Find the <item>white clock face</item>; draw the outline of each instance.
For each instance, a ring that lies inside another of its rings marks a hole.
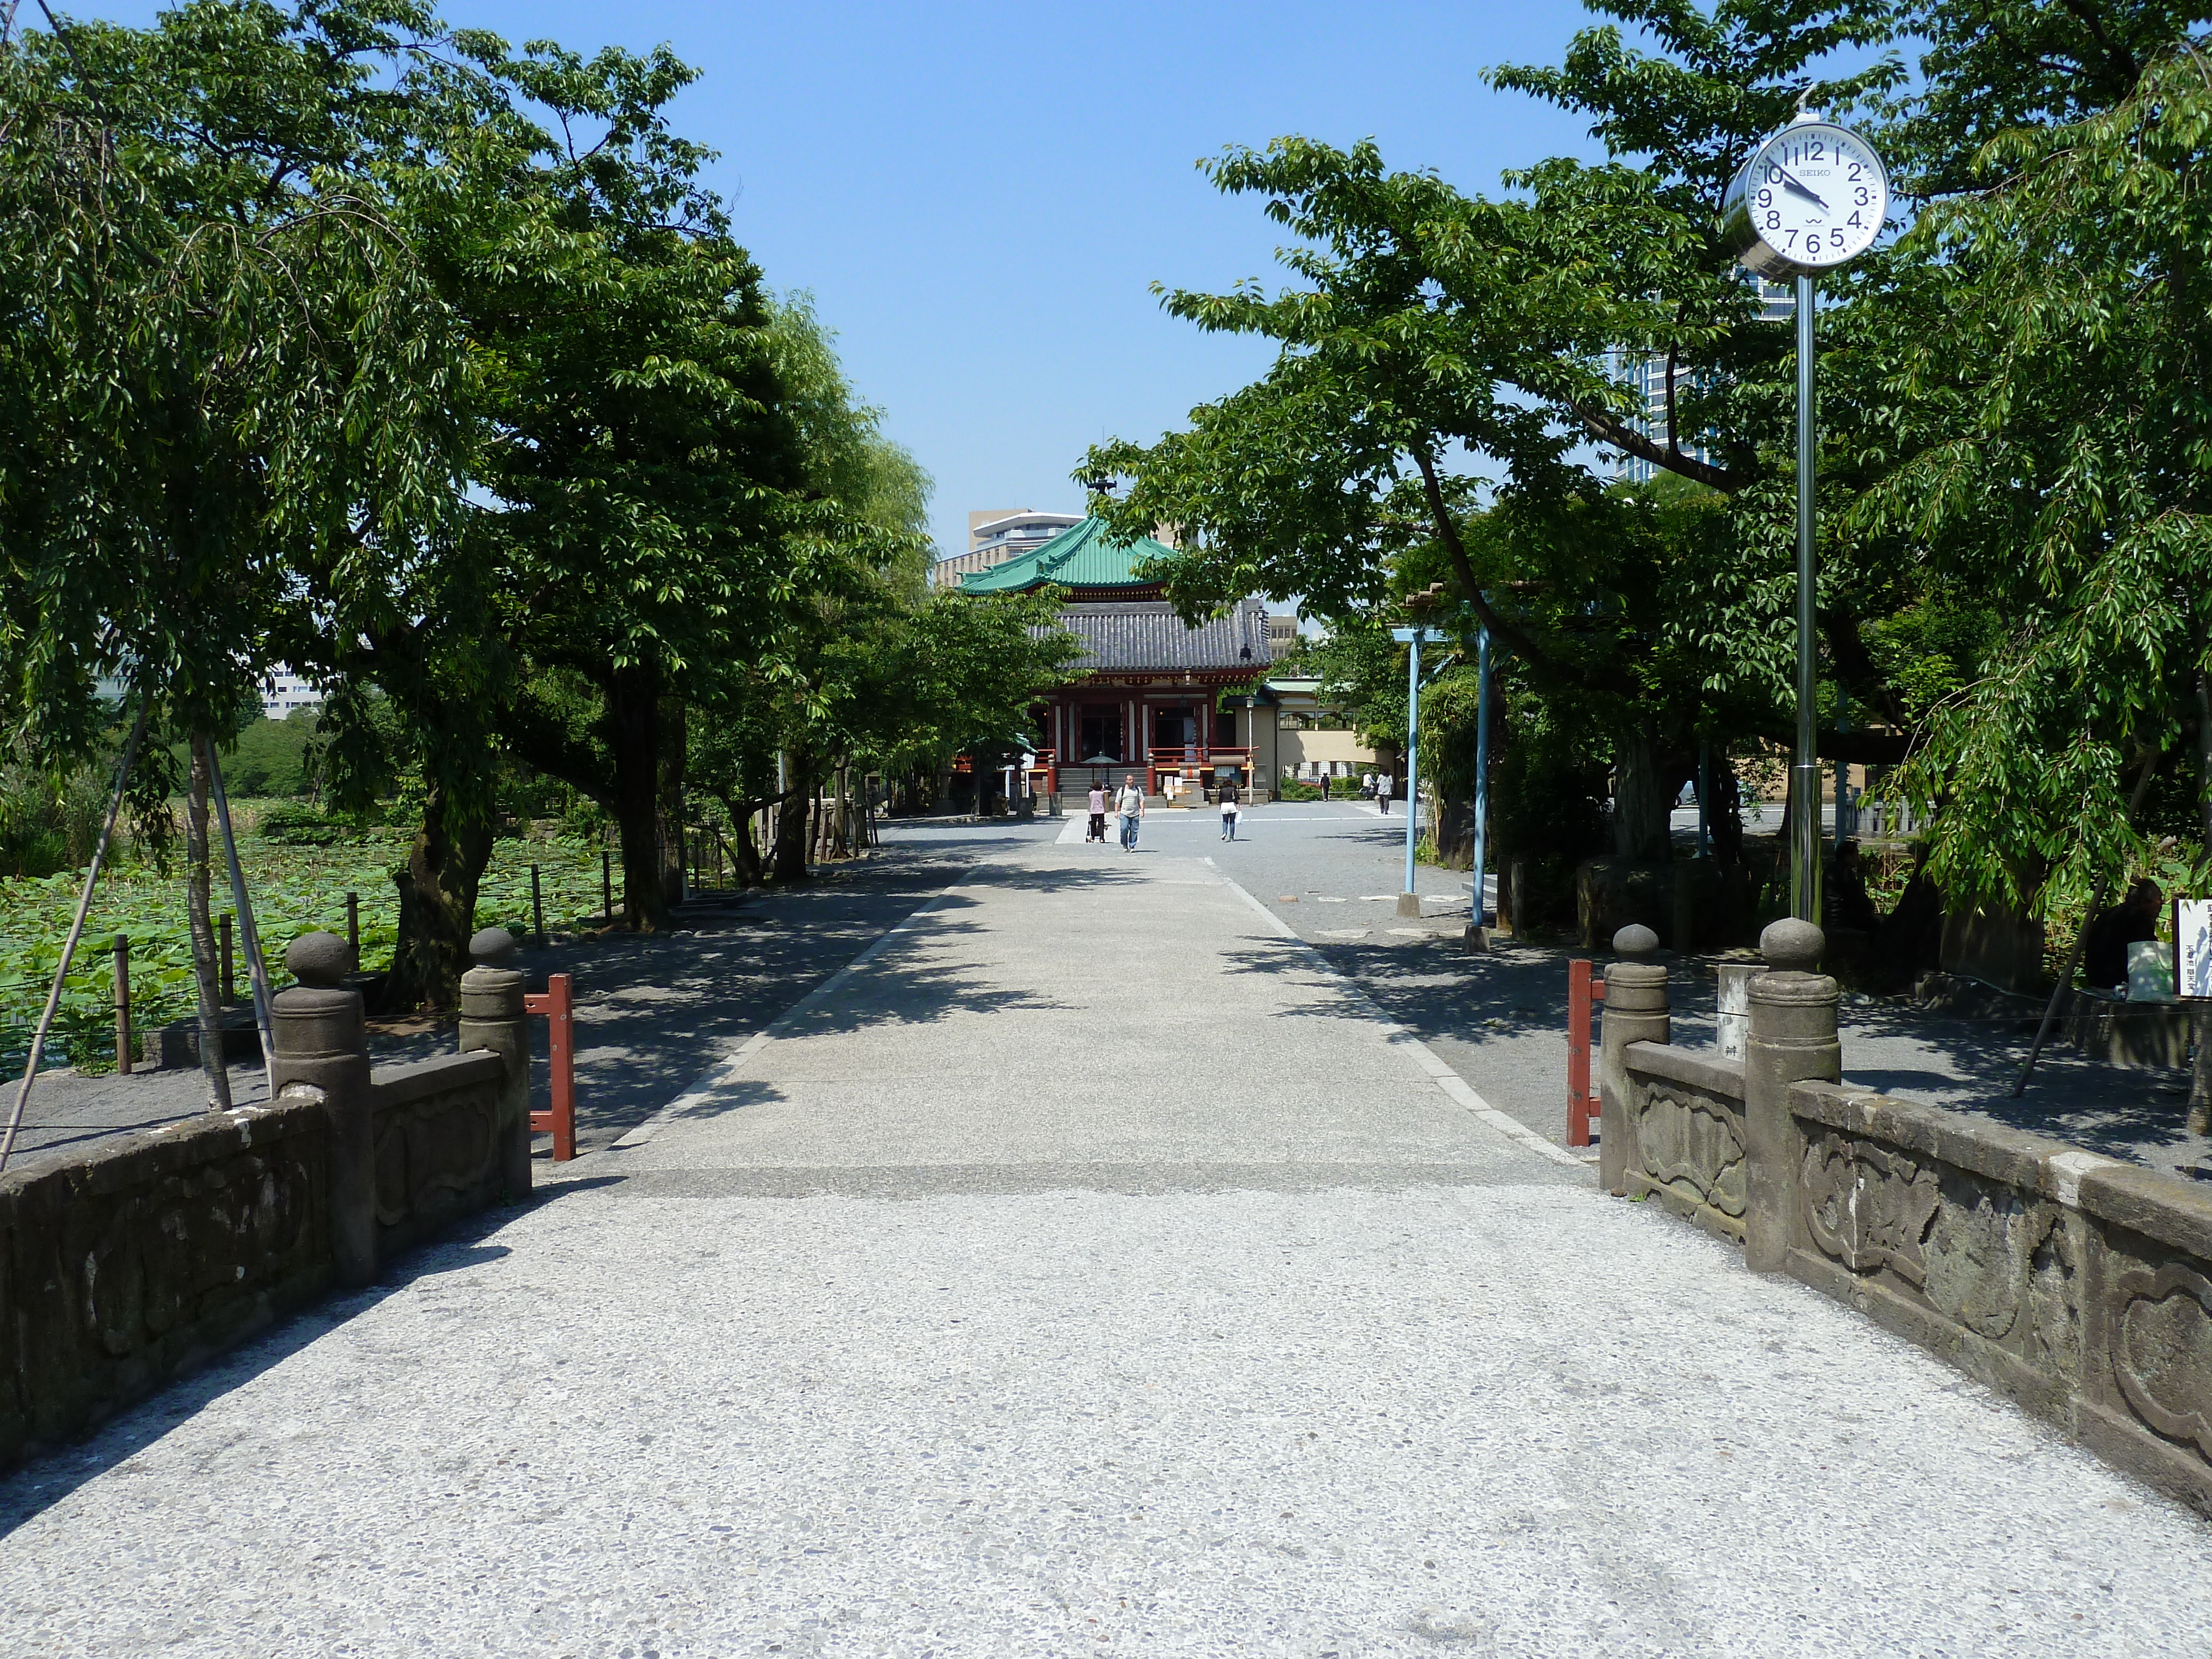
[[[1889,203],[1886,171],[1863,138],[1827,123],[1810,123],[1786,128],[1765,144],[1745,171],[1743,205],[1758,239],[1785,262],[1816,270],[1842,264],[1869,248],[1881,231]]]

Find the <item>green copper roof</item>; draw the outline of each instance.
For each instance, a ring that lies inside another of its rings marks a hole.
[[[983,571],[970,573],[962,579],[961,591],[981,593],[1023,592],[1051,582],[1078,588],[1126,587],[1146,585],[1135,568],[1147,560],[1172,556],[1174,550],[1148,537],[1121,546],[1107,542],[1103,523],[1093,516],[1066,530],[1037,548]]]

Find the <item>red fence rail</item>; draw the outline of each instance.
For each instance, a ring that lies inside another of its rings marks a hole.
[[[550,1109],[531,1113],[532,1132],[550,1132],[553,1138],[553,1159],[558,1163],[575,1158],[573,982],[570,975],[558,973],[549,975],[547,993],[525,995],[526,1012],[548,1016],[550,1030]]]
[[[1590,1054],[1594,1038],[1593,1005],[1604,1000],[1606,989],[1604,979],[1594,975],[1591,960],[1576,958],[1569,962],[1568,1038],[1568,1146],[1574,1148],[1591,1146],[1590,1125],[1601,1105],[1591,1087]]]

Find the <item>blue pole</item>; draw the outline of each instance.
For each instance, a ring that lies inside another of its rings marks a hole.
[[[1419,800],[1417,757],[1418,716],[1420,650],[1420,636],[1418,629],[1411,638],[1409,657],[1409,697],[1407,739],[1405,764],[1405,784],[1407,811],[1405,860],[1405,895],[1414,895],[1415,851]]]
[[[1477,742],[1473,820],[1473,864],[1474,878],[1474,913],[1476,926],[1487,926],[1488,910],[1486,869],[1486,862],[1487,775],[1488,766],[1491,687],[1490,681],[1490,632],[1485,627],[1479,635]]]

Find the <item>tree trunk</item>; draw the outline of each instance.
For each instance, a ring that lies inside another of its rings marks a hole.
[[[740,887],[751,888],[761,884],[763,873],[759,850],[754,836],[755,812],[732,816],[731,845],[734,872]]]
[[[1657,762],[1654,736],[1648,726],[1638,726],[1625,738],[1618,750],[1613,824],[1616,854],[1624,860],[1638,862],[1664,860],[1670,856],[1668,799]]]
[[[471,966],[469,950],[481,880],[493,852],[495,836],[489,818],[481,817],[456,832],[450,825],[446,794],[434,785],[404,866],[392,872],[399,904],[398,935],[391,971],[377,1000],[380,1012],[402,1013],[423,1006],[447,1010],[458,1006],[459,980]]]
[[[188,927],[191,945],[200,1041],[200,1053],[211,1109],[229,1109],[232,1103],[224,1056],[215,940],[210,917],[209,805],[211,772],[208,737],[194,732],[190,740],[190,767],[186,805],[186,858]]]
[[[685,890],[687,838],[684,792],[686,752],[686,707],[680,698],[671,697],[661,700],[659,806],[660,816],[661,884],[665,902],[672,907],[682,900]]]
[[[803,881],[808,878],[809,799],[812,793],[812,757],[802,750],[791,753],[785,780],[788,792],[779,812],[774,859],[774,878],[780,883]]]
[[[1732,759],[1724,755],[1714,757],[1712,777],[1713,799],[1705,813],[1715,859],[1723,868],[1732,869],[1742,862],[1743,829],[1741,816],[1741,788]]]
[[[659,700],[649,672],[640,667],[617,672],[609,693],[609,716],[614,738],[616,773],[615,816],[620,830],[625,925],[634,931],[656,932],[666,927],[668,914],[663,870]]]

